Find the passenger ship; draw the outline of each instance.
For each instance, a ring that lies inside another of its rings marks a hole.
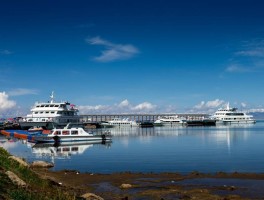
[[[169,126],[178,125],[182,125],[186,124],[186,120],[185,118],[181,118],[176,115],[172,116],[165,116],[161,117],[154,122],[154,125],[156,126],[160,126],[171,125]]]
[[[55,127],[63,127],[67,125],[69,123],[79,123],[80,121],[80,117],[78,114],[78,109],[74,106],[76,105],[71,104],[68,102],[55,102],[54,92],[53,91],[50,97],[52,99],[46,103],[42,103],[36,102],[34,106],[31,110],[31,114],[28,114],[26,117],[22,117],[19,122],[20,125],[22,129],[27,129],[34,126],[42,127],[47,129],[51,129]]]
[[[226,108],[222,108],[218,109],[212,117],[214,119],[215,119],[217,124],[243,124],[243,123],[247,124],[252,123],[256,123],[256,120],[252,118],[254,117],[251,115],[247,115],[247,114],[243,112],[239,112],[238,113],[237,108],[231,108],[230,109],[229,104],[228,102]]]
[[[135,127],[139,126],[139,122],[138,124],[137,122],[133,120],[129,120],[128,118],[123,119],[117,118],[115,118],[111,120],[106,122],[101,122],[101,126],[104,127]]]

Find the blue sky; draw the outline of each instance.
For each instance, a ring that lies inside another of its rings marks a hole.
[[[77,105],[82,113],[145,113],[174,112],[178,113],[195,112],[212,112],[228,102],[233,106],[247,110],[263,111],[264,106],[263,100],[264,70],[264,2],[255,0],[247,1],[211,1],[207,0],[201,1],[190,0],[184,1],[162,0],[151,1],[143,0],[139,1],[117,0],[78,0],[74,1],[66,0],[43,0],[35,1],[31,0],[19,1],[1,1],[0,16],[0,115],[22,115],[27,113],[35,101],[48,101],[51,91],[55,91],[56,101],[67,100]]]

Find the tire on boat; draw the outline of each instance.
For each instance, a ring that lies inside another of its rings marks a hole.
[[[103,141],[107,140],[106,139],[106,135],[104,134],[101,135]]]
[[[53,138],[55,142],[55,143],[59,143],[60,141],[60,137],[58,136],[54,136]]]

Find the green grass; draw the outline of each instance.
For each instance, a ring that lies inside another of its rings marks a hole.
[[[36,200],[34,199],[43,200],[47,199],[52,200],[71,200],[77,198],[72,194],[71,194],[63,188],[53,184],[50,181],[42,179],[33,171],[28,168],[21,165],[16,161],[8,158],[10,154],[0,146],[0,199],[27,200]],[[5,173],[7,171],[11,171],[27,183],[27,188],[21,188],[13,184],[12,182]]]

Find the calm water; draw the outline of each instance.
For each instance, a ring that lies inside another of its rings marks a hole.
[[[36,160],[42,160],[51,161],[55,163],[53,170],[70,169],[93,173],[106,173],[126,171],[139,172],[175,172],[186,173],[194,171],[207,172],[216,172],[220,171],[229,172],[249,172],[264,173],[264,122],[258,122],[254,125],[238,126],[195,127],[165,127],[143,128],[114,128],[110,129],[113,135],[113,140],[111,144],[84,144],[68,146],[52,147],[34,147],[30,144],[22,141],[8,140],[1,136],[1,141],[0,145],[7,149],[10,153],[24,158],[29,162]]]

